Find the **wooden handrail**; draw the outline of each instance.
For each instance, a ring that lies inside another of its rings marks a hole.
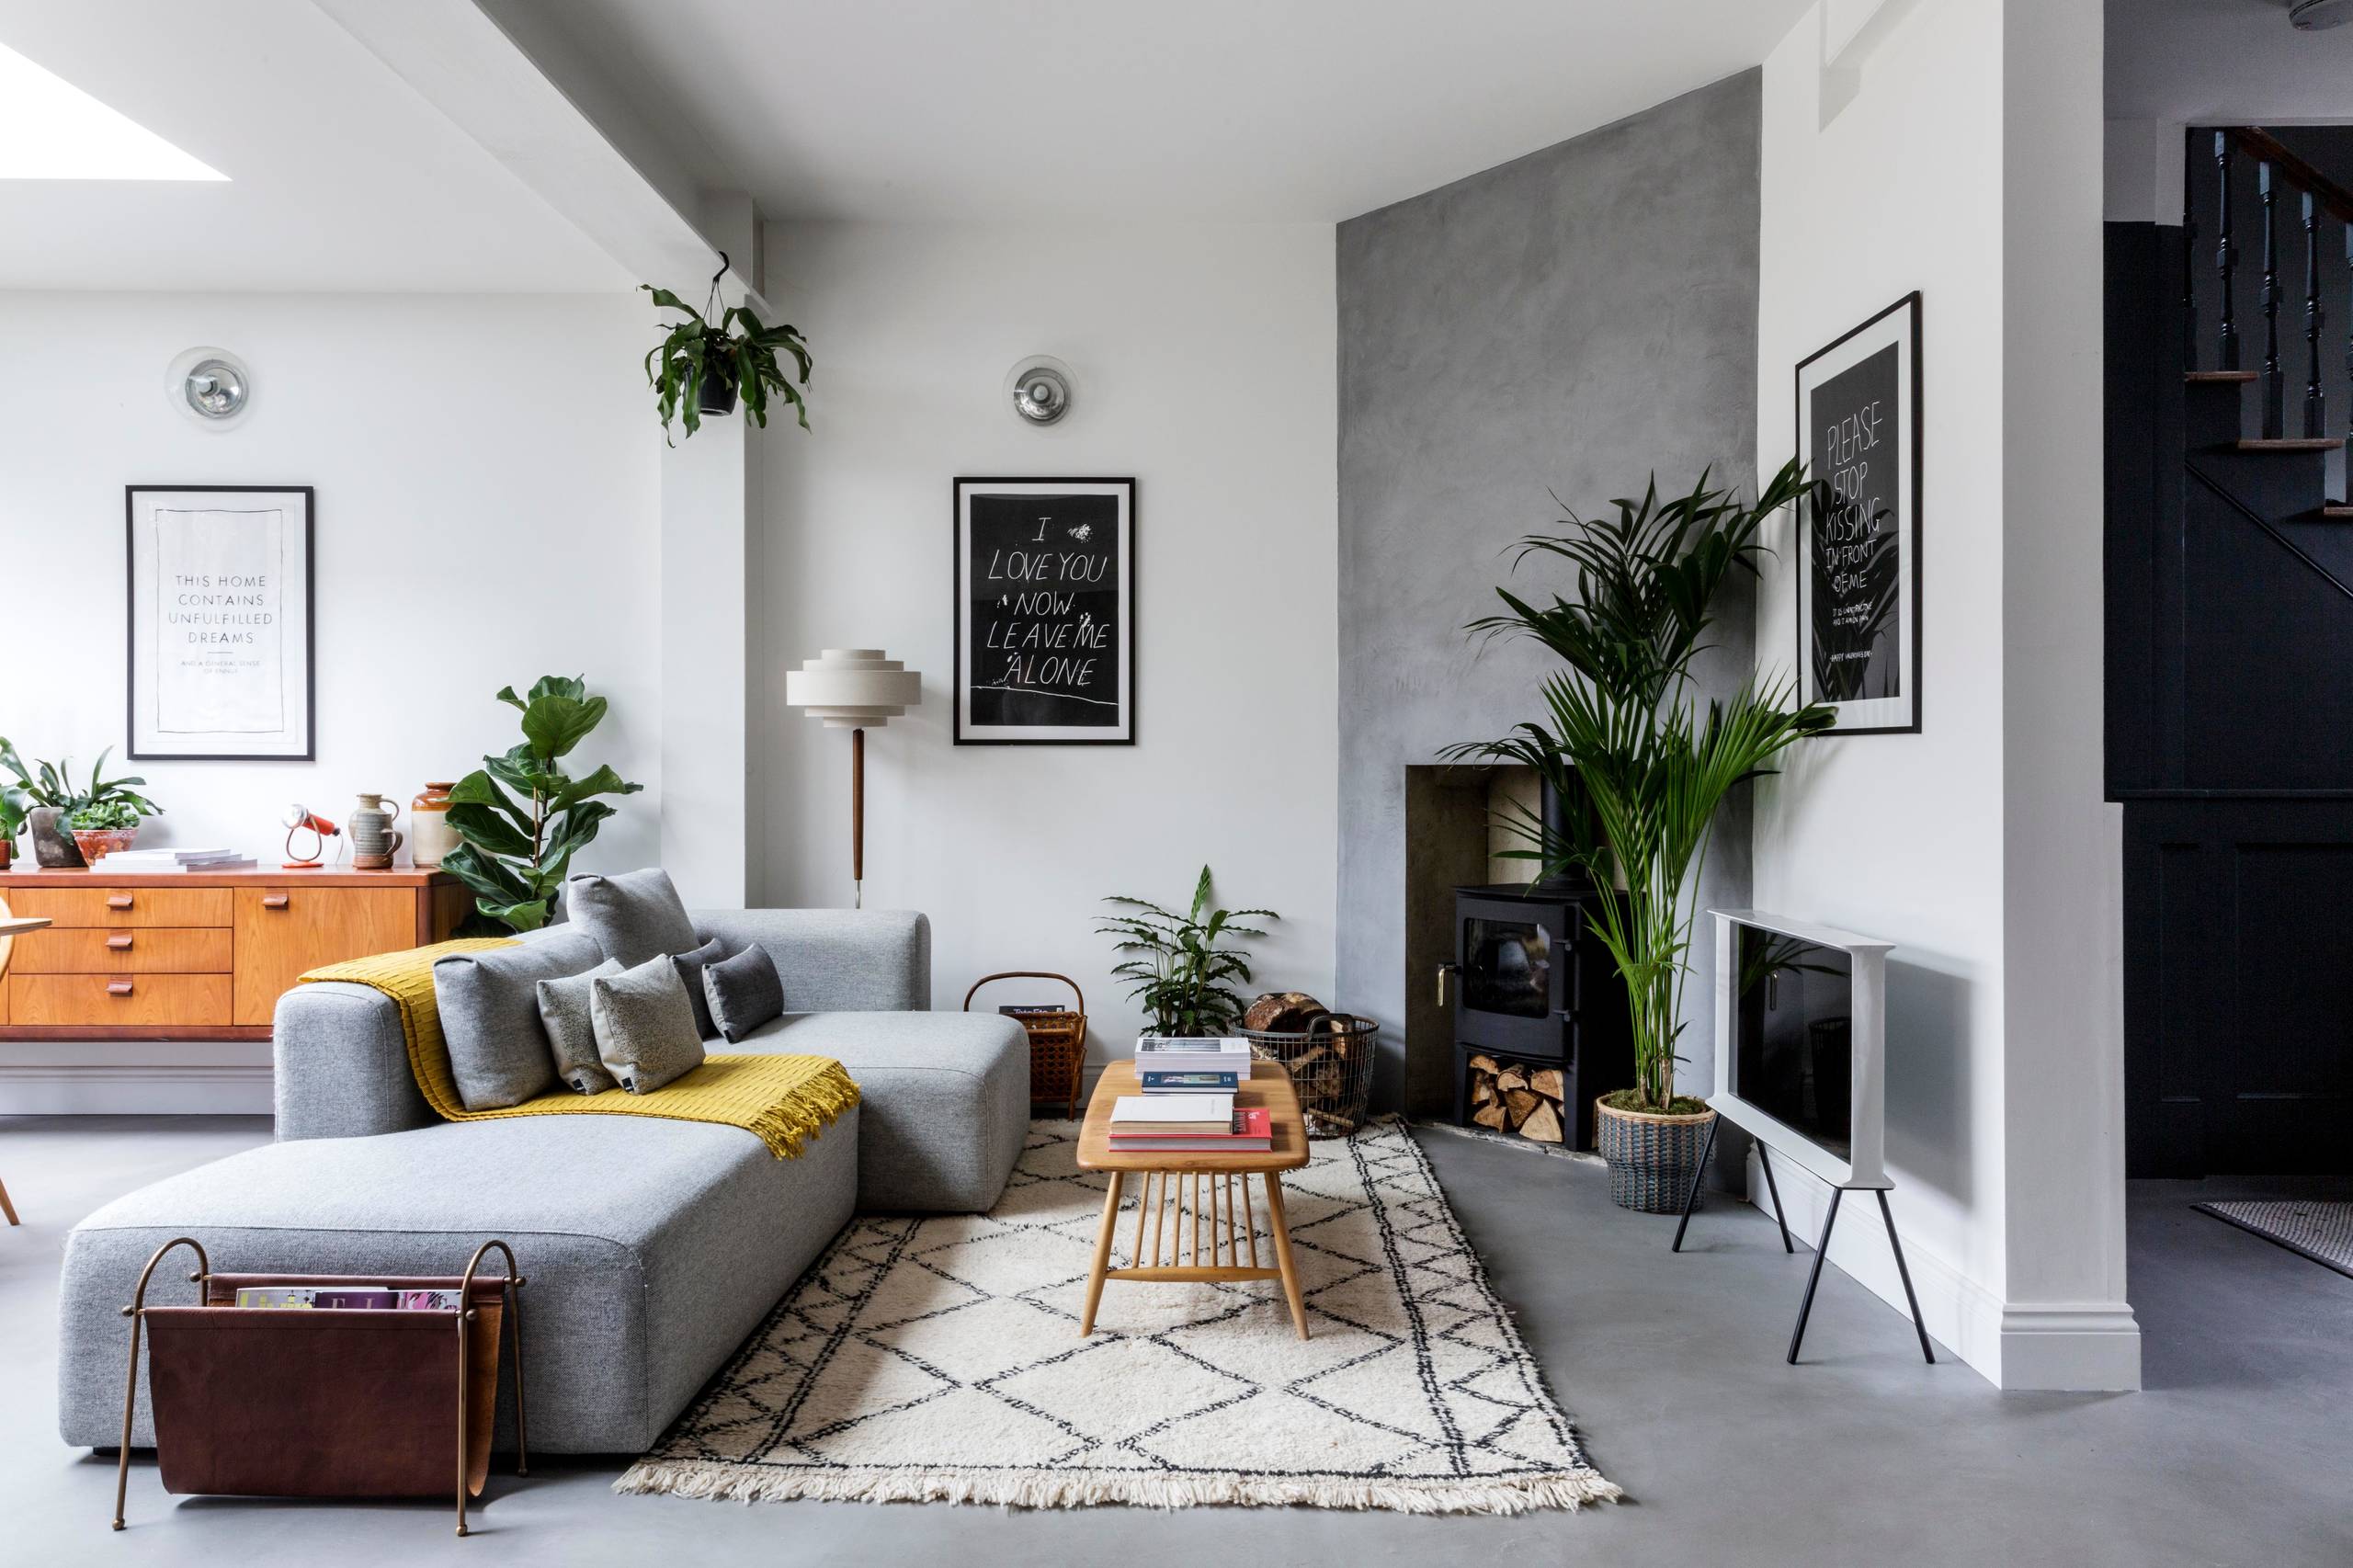
[[[2353,224],[2353,193],[2292,152],[2260,127],[2231,127],[2225,131],[2234,145],[2255,158],[2270,163],[2289,183],[2313,195],[2319,205],[2340,220]]]

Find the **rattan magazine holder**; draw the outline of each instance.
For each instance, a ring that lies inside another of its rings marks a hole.
[[[962,1010],[970,1012],[973,996],[983,987],[995,982],[1021,979],[1053,981],[1069,987],[1074,995],[1074,1011],[1018,1011],[1006,1014],[1022,1025],[1029,1037],[1031,1074],[1031,1104],[1063,1102],[1066,1117],[1075,1119],[1086,1045],[1086,1016],[1082,991],[1067,975],[1045,971],[1003,971],[983,976],[967,993]]]
[[[482,1243],[459,1277],[368,1277],[213,1273],[202,1244],[182,1236],[165,1244],[149,1259],[125,1312],[131,1328],[113,1528],[121,1531],[144,1331],[158,1473],[166,1493],[279,1497],[418,1497],[454,1490],[458,1536],[466,1536],[468,1498],[483,1492],[492,1446],[503,1326],[513,1340],[517,1475],[529,1473],[517,1267],[511,1247],[497,1238]],[[453,1291],[460,1305],[449,1308],[273,1310],[235,1305],[240,1287],[340,1287]],[[144,1301],[151,1278],[166,1255],[183,1245],[196,1252],[198,1304],[152,1306]],[[493,1250],[505,1258],[505,1276],[477,1275]]]

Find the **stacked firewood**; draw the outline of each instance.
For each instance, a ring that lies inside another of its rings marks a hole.
[[[1479,1052],[1467,1058],[1468,1097],[1472,1121],[1478,1125],[1548,1143],[1563,1143],[1567,1121],[1564,1078],[1562,1069],[1504,1062]]]
[[[1333,1137],[1351,1134],[1363,1122],[1373,1047],[1371,1020],[1334,1015],[1311,995],[1296,992],[1259,995],[1248,1007],[1242,1021],[1259,1053],[1283,1062],[1289,1070],[1312,1136]]]

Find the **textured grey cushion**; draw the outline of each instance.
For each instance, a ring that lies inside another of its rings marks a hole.
[[[344,982],[293,986],[278,999],[273,1035],[276,1133],[280,1140],[358,1136],[427,1126],[435,1121],[409,1071],[397,1010],[381,993]],[[799,1009],[836,1011],[926,1011],[931,1006],[929,922],[915,911],[768,910],[695,911],[700,931],[735,947],[757,942],[792,979],[790,1000]],[[524,935],[525,947],[575,932],[561,926]]]
[[[590,980],[622,973],[624,967],[618,960],[607,959],[596,967],[569,977],[539,980],[536,988],[538,1010],[549,1040],[558,1078],[576,1093],[595,1094],[616,1087],[616,1080],[604,1067],[597,1050],[590,1003]]]
[[[565,884],[565,904],[570,921],[595,937],[605,956],[615,958],[630,968],[642,964],[654,957],[691,950],[701,941],[667,874],[657,867],[615,876],[585,874],[570,878]]]
[[[573,974],[594,966],[603,957],[595,940],[585,933],[561,933],[539,943],[448,956],[436,960],[433,971],[437,1005],[456,1086],[467,1110],[508,1107],[551,1090],[556,1083],[551,1044],[539,1017],[536,986],[540,980]]]
[[[744,1040],[754,1029],[780,1017],[785,1006],[781,980],[775,964],[765,949],[755,943],[731,957],[706,965],[700,973],[710,1017],[719,1034],[731,1043]]]
[[[695,1017],[699,1038],[709,1040],[719,1034],[708,1000],[703,978],[707,966],[723,959],[728,950],[724,943],[714,937],[690,951],[672,954],[672,961],[686,990]]]
[[[858,1208],[863,1211],[985,1211],[996,1202],[1029,1132],[1028,1035],[1015,1020],[994,1014],[929,1013],[793,1013],[758,1029],[733,1049],[745,1051],[813,1054],[840,1060],[861,1091]]]
[[[702,1063],[705,1055],[686,988],[667,954],[659,956],[614,976],[590,980],[591,1015],[600,1060],[620,1086],[636,1095],[657,1089]]]
[[[732,1127],[636,1117],[540,1116],[446,1124],[385,1136],[273,1143],[169,1178],[100,1208],[66,1238],[60,1296],[60,1430],[67,1444],[112,1447],[119,1437],[128,1328],[119,1312],[153,1249],[178,1234],[199,1238],[218,1269],[332,1274],[456,1273],[486,1236],[509,1240],[529,1282],[522,1293],[530,1444],[535,1452],[639,1453],[650,1447],[850,1216],[855,1191],[858,1110],[852,1108],[791,1160],[776,1160],[754,1135]],[[148,1299],[162,1305],[188,1302],[192,1256],[183,1248],[158,1271]],[[133,1445],[153,1445],[146,1377],[141,1377]],[[511,1446],[511,1390],[501,1373],[502,1446]],[[20,1382],[12,1408],[39,1403]]]

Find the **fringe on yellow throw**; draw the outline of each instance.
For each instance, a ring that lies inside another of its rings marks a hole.
[[[318,968],[301,975],[300,983],[341,982],[371,987],[390,998],[400,1014],[412,1074],[429,1107],[443,1119],[457,1121],[550,1114],[618,1114],[738,1126],[758,1137],[777,1159],[798,1157],[804,1143],[859,1101],[859,1089],[838,1061],[812,1054],[712,1054],[699,1067],[660,1089],[634,1095],[619,1088],[585,1096],[561,1090],[507,1108],[469,1111],[458,1092],[438,1017],[431,967],[439,957],[516,945],[512,938],[462,938]]]

